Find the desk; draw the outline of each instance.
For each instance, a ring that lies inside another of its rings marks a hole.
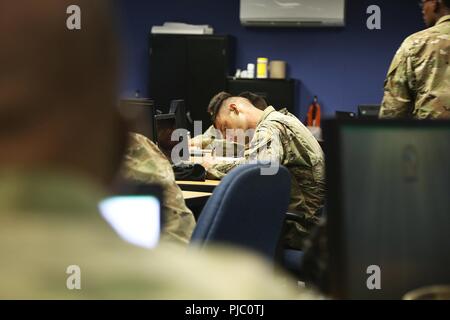
[[[220,180],[207,180],[203,182],[195,181],[176,181],[176,182],[180,188],[184,191],[188,191],[203,192],[212,193],[215,188],[216,187],[220,184]]]
[[[200,192],[186,191],[182,191],[184,199],[188,207],[193,207],[201,205],[204,205],[209,198],[212,194],[207,192]]]

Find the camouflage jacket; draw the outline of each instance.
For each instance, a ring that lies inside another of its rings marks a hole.
[[[294,116],[285,115],[275,111],[274,107],[270,107],[265,110],[262,118],[257,127],[244,158],[230,163],[218,163],[208,170],[209,178],[221,179],[231,170],[240,164],[246,163],[250,160],[267,161],[275,161],[287,168],[291,174],[291,197],[289,211],[298,215],[301,223],[289,223],[285,238],[287,246],[301,250],[303,240],[318,222],[317,211],[323,207],[325,192],[325,164],[323,152],[319,144],[308,129]]]
[[[385,82],[384,98],[380,112],[380,118],[391,118],[410,117],[422,119],[450,118],[450,14],[441,18],[435,26],[408,37],[401,46],[393,60]]]
[[[199,135],[193,138],[192,139],[192,143],[199,147],[203,149],[206,149],[216,140],[222,139],[221,138],[220,132],[217,131],[214,127],[215,126],[211,126],[201,135]]]
[[[226,155],[228,150],[231,148],[237,152],[233,152],[239,155],[243,149],[247,149],[249,146],[242,147],[244,146],[234,143],[232,143],[223,139],[221,134],[218,130],[213,127],[215,126],[210,126],[204,133],[193,138],[191,143],[204,149],[212,149],[223,150],[223,155]],[[297,118],[292,114],[285,108],[278,111],[282,114]]]
[[[162,238],[168,240],[186,244],[190,241],[191,235],[195,226],[195,220],[193,214],[186,206],[181,189],[176,183],[172,167],[168,160],[161,152],[156,145],[144,136],[134,133],[129,134],[130,141],[129,148],[125,157],[124,165],[122,171],[124,177],[138,182],[161,185],[164,190],[164,201],[165,223]]]

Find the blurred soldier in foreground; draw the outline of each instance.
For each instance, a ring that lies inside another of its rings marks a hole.
[[[164,204],[165,220],[162,240],[166,240],[175,243],[184,244],[188,244],[195,226],[195,219],[192,212],[187,208],[182,191],[176,183],[174,173],[171,165],[165,156],[152,141],[142,135],[135,133],[129,134],[129,147],[125,159],[122,174],[125,178],[132,181],[150,184],[158,184],[162,186],[164,190]]]
[[[426,25],[430,28],[412,35],[404,41],[394,58],[388,73],[385,83],[384,98],[380,112],[380,118],[387,118],[446,119],[450,118],[450,0],[422,0],[421,4]]]
[[[106,194],[106,188],[118,170],[126,147],[127,135],[116,112],[111,106],[115,105],[116,55],[107,1],[25,0],[18,2],[0,1],[0,66],[0,196],[0,299],[78,299],[82,298],[111,299],[123,298],[194,299],[281,299],[297,297],[296,291],[276,281],[270,268],[254,257],[224,250],[217,250],[211,253],[189,252],[172,247],[162,247],[153,252],[130,245],[121,240],[101,217],[97,210],[97,204]],[[83,11],[82,30],[68,31],[65,25],[67,6],[78,4]],[[70,290],[70,270],[69,266],[78,266],[81,272],[80,289]]]

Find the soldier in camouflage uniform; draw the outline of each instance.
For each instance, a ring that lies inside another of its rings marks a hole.
[[[181,189],[176,183],[173,170],[170,163],[154,143],[144,136],[132,132],[129,136],[129,147],[126,155],[122,172],[125,178],[138,182],[162,185],[164,192],[164,200],[165,222],[162,238],[174,242],[188,244],[195,225],[195,220],[193,214],[186,206]]]
[[[217,146],[221,143],[225,143],[225,140],[222,139],[222,134],[218,130],[213,127],[215,126],[210,126],[203,134],[196,137],[192,139],[190,145],[193,146],[197,146],[203,149],[210,149]],[[292,116],[290,117],[298,118],[290,113],[286,107],[282,109],[277,111],[285,115]],[[260,110],[265,110],[267,107],[264,108]]]
[[[408,37],[401,46],[393,60],[385,82],[384,98],[380,112],[380,118],[404,118],[429,119],[450,118],[450,0],[432,0],[423,2],[423,10],[425,22],[432,27]]]
[[[273,160],[288,168],[291,174],[291,197],[289,211],[298,215],[300,223],[289,223],[285,238],[285,244],[289,247],[296,249],[302,249],[302,242],[309,232],[318,222],[317,211],[323,207],[325,191],[325,166],[323,152],[320,146],[309,130],[296,117],[285,115],[276,111],[273,107],[269,107],[264,111],[258,110],[248,100],[233,96],[223,92],[214,97],[211,102],[215,126],[226,134],[227,129],[256,129],[248,150],[245,153],[244,159],[226,163],[205,162],[204,166],[208,168],[209,177],[220,179],[237,166],[251,160],[256,160],[260,161]]]
[[[190,145],[198,147],[202,149],[211,149],[213,148],[218,149],[222,148],[221,144],[229,144],[229,142],[222,139],[222,134],[212,125],[202,134],[190,140]],[[257,108],[261,110],[265,110],[268,106],[267,102],[260,96],[250,92],[242,92],[239,96],[247,99]],[[210,105],[208,108],[207,112],[212,115],[212,110],[210,110]],[[226,146],[223,146],[224,150],[226,150]]]
[[[241,145],[224,140],[221,133],[211,125],[203,134],[191,139],[190,144],[191,146],[198,147],[202,149],[208,149],[223,150],[223,155],[226,155],[228,150],[231,148],[237,151],[233,153],[241,157],[242,153],[242,150],[248,148],[248,143],[243,149]],[[257,108],[261,110],[265,110],[268,106],[266,100],[262,97],[256,94],[249,92],[243,92],[238,96],[248,100]],[[297,118],[286,109],[288,108],[284,108],[279,111],[280,113],[291,116]],[[213,113],[209,106],[208,108],[208,113]]]

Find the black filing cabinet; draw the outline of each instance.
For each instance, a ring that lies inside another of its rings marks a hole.
[[[234,95],[237,95],[245,91],[249,91],[259,95],[265,98],[269,105],[272,105],[276,110],[287,108],[291,113],[295,114],[295,108],[297,92],[297,81],[293,79],[249,79],[227,78],[227,91]]]
[[[164,112],[168,111],[171,100],[182,99],[186,101],[186,108],[190,113],[193,120],[203,120],[203,130],[207,129],[211,123],[210,118],[207,112],[207,107],[210,100],[216,93],[226,90],[227,84],[227,77],[234,68],[234,42],[231,36],[210,35],[150,35],[150,86],[149,91],[158,108]]]

